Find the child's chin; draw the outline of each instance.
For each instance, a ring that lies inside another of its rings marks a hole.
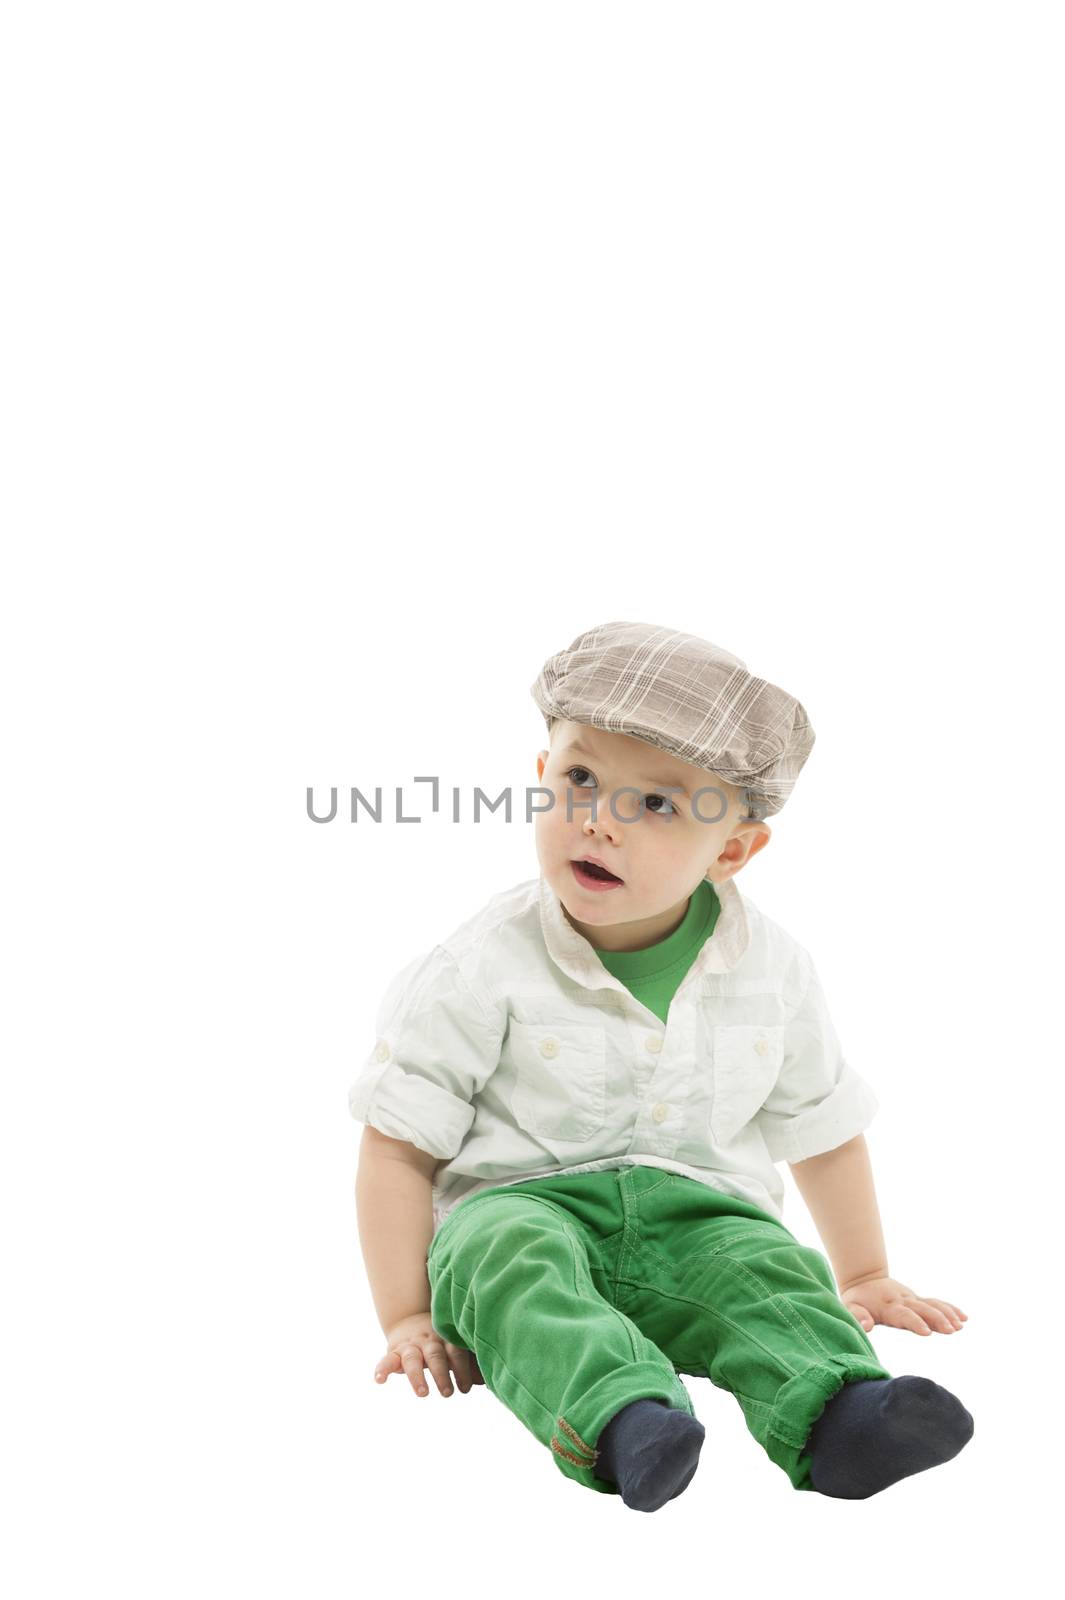
[[[566,893],[559,892],[559,899],[569,915],[587,923],[610,923],[619,919],[614,895],[600,895],[593,892],[582,893],[578,887],[575,893],[572,887]]]

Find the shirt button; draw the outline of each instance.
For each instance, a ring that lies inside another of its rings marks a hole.
[[[389,1059],[390,1053],[389,1047],[386,1042],[382,1040],[378,1044],[375,1051],[375,1056],[378,1061],[385,1061]]]
[[[754,1048],[759,1054],[765,1054],[769,1048],[769,1041],[764,1037],[760,1037],[755,1041]]]
[[[662,1046],[662,1040],[659,1034],[645,1036],[645,1046],[648,1051],[653,1054],[660,1053]]]
[[[546,1058],[552,1058],[556,1056],[558,1052],[558,1043],[556,1039],[549,1037],[542,1040],[540,1047],[540,1053]]]
[[[659,1103],[654,1108],[652,1112],[652,1118],[656,1123],[660,1123],[665,1119],[668,1114],[669,1109],[667,1104]]]

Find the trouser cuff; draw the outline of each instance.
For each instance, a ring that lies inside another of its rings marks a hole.
[[[778,1391],[769,1424],[765,1448],[771,1459],[788,1473],[794,1488],[813,1490],[809,1469],[809,1457],[804,1452],[809,1433],[830,1399],[847,1383],[864,1380],[890,1379],[893,1375],[875,1361],[859,1356],[839,1356],[808,1367],[784,1383]]]
[[[627,1405],[639,1399],[659,1399],[673,1408],[695,1415],[691,1398],[679,1377],[666,1371],[659,1362],[636,1361],[605,1375],[593,1385],[567,1413],[556,1418],[551,1447],[555,1463],[564,1474],[602,1492],[617,1493],[616,1485],[596,1477],[593,1470],[598,1456],[596,1442],[609,1420]]]

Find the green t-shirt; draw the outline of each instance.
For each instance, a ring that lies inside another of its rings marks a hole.
[[[673,996],[706,940],[712,935],[720,909],[720,901],[710,881],[704,878],[690,897],[687,910],[679,926],[664,939],[644,949],[624,952],[595,949],[604,967],[630,990],[638,1000],[665,1022]]]

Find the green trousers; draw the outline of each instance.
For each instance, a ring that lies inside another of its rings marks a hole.
[[[615,1485],[594,1475],[598,1436],[612,1416],[636,1398],[654,1398],[695,1414],[679,1373],[702,1376],[736,1396],[750,1431],[796,1489],[813,1490],[804,1442],[827,1402],[848,1381],[890,1378],[857,1320],[839,1298],[830,1266],[820,1251],[800,1244],[779,1220],[761,1209],[688,1178],[646,1165],[543,1178],[478,1191],[448,1214],[432,1240],[428,1254],[432,1323],[442,1338],[474,1352],[485,1384],[551,1452],[561,1473],[600,1493],[618,1493]]]

